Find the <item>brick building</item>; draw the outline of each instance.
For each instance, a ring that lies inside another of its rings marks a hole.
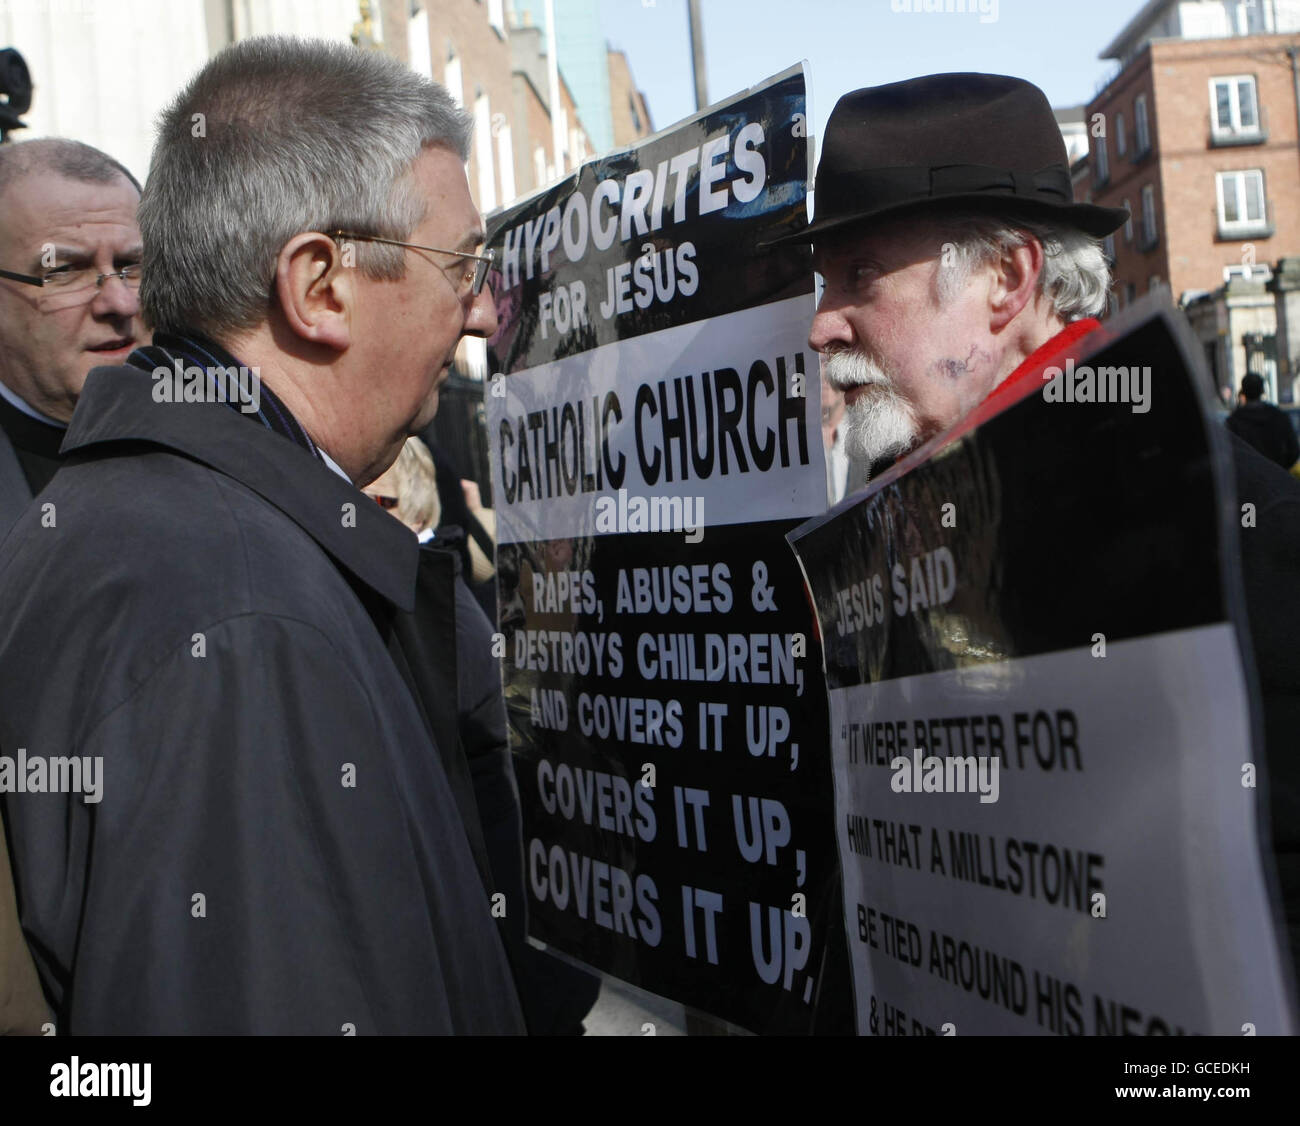
[[[24,0],[0,0],[0,45],[17,47],[26,59],[37,88],[22,137],[64,136],[82,140],[116,156],[141,179],[146,176],[156,116],[191,76],[218,50],[250,36],[280,34],[341,40],[384,51],[424,75],[444,84],[475,117],[475,135],[468,172],[472,195],[482,211],[492,211],[571,170],[601,148],[581,119],[566,74],[558,74],[562,151],[557,160],[551,125],[545,36],[522,19],[518,0]],[[585,46],[595,33],[588,7],[565,5],[557,21],[563,55],[568,34]],[[529,67],[524,99],[517,97],[517,60],[510,43],[516,32],[528,39],[541,68]],[[606,60],[602,52],[600,66],[608,89],[617,75],[626,75],[626,88],[635,91],[625,60]],[[637,137],[652,132],[642,99],[637,106],[644,125]],[[120,76],[148,73],[149,82],[120,81]],[[610,107],[594,103],[593,111],[609,118]],[[620,88],[620,110],[629,96]]]
[[[628,145],[652,132],[653,128],[649,108],[642,93],[636,86],[625,53],[611,48],[607,50],[609,73],[610,105],[611,109],[613,146],[617,148]]]
[[[562,70],[557,67],[556,84],[559,100],[559,121],[555,122],[550,109],[550,65],[544,31],[532,23],[529,14],[525,13],[509,30],[512,61],[514,146],[520,196],[526,195],[572,170],[592,153],[592,144]],[[557,159],[556,138],[562,142]]]
[[[561,148],[557,159],[551,116],[545,39],[527,18],[520,20],[508,0],[383,0],[384,27],[390,30],[378,46],[444,86],[474,117],[474,139],[467,171],[472,195],[483,214],[512,203],[577,166],[593,152],[590,137],[578,115],[574,100],[562,73],[558,75]]]
[[[529,24],[527,0],[38,0],[0,0],[0,46],[18,47],[30,67],[37,91],[21,137],[67,136],[114,154],[143,181],[147,172],[156,116],[200,67],[219,49],[250,36],[280,34],[348,41],[388,53],[421,74],[442,83],[474,117],[475,129],[468,169],[471,195],[485,215],[568,173],[598,149],[583,123],[561,64],[554,69],[560,129],[552,120],[551,74],[545,34]],[[589,82],[588,104],[604,118],[618,115],[634,96],[640,121],[620,135],[619,145],[652,132],[648,114],[622,57],[606,59],[595,0],[565,0],[557,17],[558,57],[567,51],[618,93],[619,107],[601,106],[601,82]],[[487,483],[480,428],[476,424],[487,362],[483,341],[463,341],[439,417],[444,442],[465,474]]]
[[[1116,275],[1112,308],[1121,308],[1146,293],[1163,288],[1185,309],[1220,388],[1235,388],[1250,365],[1274,381],[1277,363],[1266,355],[1275,327],[1274,296],[1264,287],[1272,272],[1268,264],[1300,250],[1300,146],[1297,141],[1300,89],[1293,56],[1300,45],[1300,4],[1283,0],[1246,4],[1231,0],[1151,0],[1101,54],[1119,61],[1121,69],[1087,106],[1091,148],[1089,186],[1094,203],[1129,209],[1131,221],[1106,241]]]
[[[443,85],[474,116],[474,136],[468,170],[471,192],[480,211],[489,212],[518,195],[509,114],[513,104],[511,55],[501,2],[485,3],[481,0],[423,0],[428,13],[432,78]]]
[[[614,147],[610,109],[609,67],[607,57],[608,48],[600,12],[601,0],[507,0],[514,14],[514,26],[535,26],[541,28],[545,38],[549,34],[548,17],[554,17],[558,68],[569,86],[594,151],[605,152]]]

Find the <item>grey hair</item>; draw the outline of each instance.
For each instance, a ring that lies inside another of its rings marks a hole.
[[[340,43],[264,36],[242,41],[216,54],[162,114],[139,214],[144,254],[140,299],[144,314],[158,332],[196,331],[218,341],[262,324],[269,313],[277,260],[283,245],[300,232],[340,229],[404,241],[425,217],[425,206],[411,181],[411,165],[427,147],[442,146],[468,160],[472,118],[440,87],[387,56]],[[394,280],[405,275],[404,253],[399,247],[357,243],[354,264],[371,278]]]
[[[102,151],[84,143],[64,138],[40,138],[0,145],[0,195],[6,192],[12,184],[29,175],[39,173],[52,174],[81,183],[108,184],[120,176],[124,178],[140,193],[141,185],[126,167]]]
[[[1066,323],[1100,313],[1106,304],[1111,284],[1111,272],[1100,239],[1070,226],[1039,218],[1005,217],[982,212],[944,214],[936,223],[946,244],[938,276],[940,302],[947,304],[969,278],[972,269],[1026,244],[1031,236],[1043,246],[1044,262],[1038,281],[1037,293],[1050,301],[1055,311]]]

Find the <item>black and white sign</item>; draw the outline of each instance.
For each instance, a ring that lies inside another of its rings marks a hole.
[[[1001,414],[987,410],[874,483],[866,493],[792,535],[824,630],[836,792],[836,831],[844,869],[844,904],[861,1034],[1275,1034],[1293,1031],[1257,828],[1263,755],[1252,740],[1250,693],[1234,618],[1241,610],[1220,434],[1204,412],[1168,312],[1103,338],[1090,370],[1144,372],[1151,391],[1146,403],[1069,401],[1040,382]]]
[[[498,253],[501,327],[489,349],[494,374],[487,398],[499,540],[501,629],[506,641],[505,684],[523,810],[530,935],[601,970],[753,1031],[807,1031],[816,1008],[826,939],[839,925],[825,703],[812,616],[785,533],[826,506],[817,358],[805,344],[812,311],[812,276],[807,248],[762,252],[757,245],[803,219],[807,171],[804,79],[798,68],[635,147],[588,164],[560,184],[489,220],[489,243]]]

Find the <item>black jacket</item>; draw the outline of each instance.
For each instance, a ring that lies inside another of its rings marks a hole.
[[[153,403],[149,374],[123,367],[90,374],[65,443],[66,464],[0,549],[0,753],[102,757],[103,801],[87,805],[80,794],[11,794],[5,798],[21,917],[62,1033],[497,1033],[523,1030],[517,999],[460,813],[430,729],[376,626],[375,612],[408,613],[414,605],[418,545],[407,530],[305,451],[219,404]]]
[[[15,1033],[37,1034],[50,1015],[43,999],[32,960],[19,924],[4,828],[0,822],[0,1035]],[[0,424],[0,544],[31,502],[31,488],[9,436]]]
[[[1300,583],[1300,483],[1241,441],[1231,440],[1237,496],[1233,522],[1238,526],[1247,617],[1262,706],[1273,849],[1293,958],[1300,978],[1300,639],[1300,622],[1296,612]],[[1242,526],[1241,505],[1254,504],[1254,526]]]
[[[1271,461],[1288,470],[1300,459],[1300,442],[1285,412],[1270,403],[1255,401],[1239,406],[1226,421],[1227,428]]]
[[[0,426],[0,544],[4,540],[9,530],[31,502],[33,494],[12,441],[4,429]]]

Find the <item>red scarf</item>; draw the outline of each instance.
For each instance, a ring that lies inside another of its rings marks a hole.
[[[1102,325],[1094,318],[1085,318],[1071,323],[1028,356],[1007,378],[997,385],[975,409],[958,423],[946,436],[951,441],[972,430],[1022,398],[1026,398],[1042,385],[1042,371],[1056,361],[1058,367],[1068,354],[1077,354],[1076,344]],[[892,464],[876,463],[870,476],[872,482],[887,474],[892,478],[929,456],[933,452],[928,442],[917,450],[913,450]]]
[[[1026,382],[1032,380],[1035,385],[1042,385],[1041,372],[1055,360],[1063,358],[1079,340],[1101,326],[1096,318],[1084,318],[1071,323],[1028,356],[1012,373],[989,393],[982,405],[997,401],[999,410],[1024,396],[1020,392]],[[981,414],[995,413],[981,410]]]

